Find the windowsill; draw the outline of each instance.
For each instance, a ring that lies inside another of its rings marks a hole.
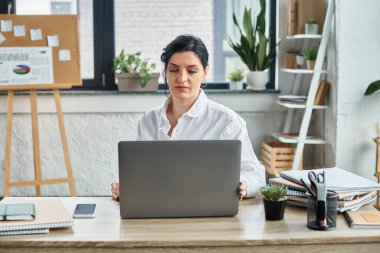
[[[60,90],[61,97],[62,109],[64,113],[143,113],[152,108],[162,105],[166,99],[165,91],[162,90],[154,92],[119,92],[115,90]],[[208,97],[212,100],[222,104],[238,112],[256,112],[283,111],[284,109],[277,105],[277,95],[281,92],[278,90],[264,90],[260,91],[246,90],[206,90],[205,91]],[[52,91],[41,91],[37,91],[38,97],[38,113],[55,113],[56,111],[54,99]],[[15,91],[14,104],[14,113],[30,113],[30,100],[28,91]],[[6,113],[7,103],[6,99],[0,100],[0,113]],[[1,92],[0,95],[6,96],[6,92]]]
[[[117,90],[88,90],[84,89],[82,90],[60,90],[60,95],[160,95],[165,94],[165,90],[151,91],[129,92],[121,92]],[[259,90],[252,90],[248,89],[240,90],[218,89],[205,89],[205,94],[278,94],[282,91],[273,89]],[[39,95],[49,95],[53,94],[53,90],[38,90],[37,93]],[[15,91],[14,93],[17,97],[17,95],[29,95],[29,91]],[[7,91],[0,91],[0,95],[7,95]]]

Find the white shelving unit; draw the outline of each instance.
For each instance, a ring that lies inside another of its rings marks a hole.
[[[311,116],[314,109],[325,109],[328,107],[324,105],[314,105],[316,95],[321,78],[321,74],[325,74],[329,71],[322,69],[323,64],[326,53],[330,32],[332,22],[335,10],[335,0],[329,0],[328,3],[322,35],[312,35],[300,34],[292,36],[286,36],[286,39],[291,40],[320,40],[320,43],[318,53],[314,70],[300,69],[281,69],[282,72],[296,75],[292,88],[292,94],[298,94],[300,89],[301,77],[303,75],[312,75],[306,102],[302,103],[297,103],[278,101],[278,104],[288,109],[286,118],[283,129],[283,133],[274,133],[271,135],[280,142],[296,144],[296,152],[293,163],[292,170],[298,170],[305,144],[326,144],[326,140],[312,136],[307,136],[308,129],[310,124]],[[293,118],[294,110],[298,109],[304,109],[303,116],[298,136],[289,136],[284,133],[290,133],[290,129]]]

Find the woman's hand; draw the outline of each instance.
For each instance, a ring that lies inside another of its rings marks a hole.
[[[247,196],[247,186],[245,182],[241,181],[239,183],[238,189],[238,193],[240,200],[241,200]]]
[[[117,178],[111,185],[112,198],[117,201],[119,201],[119,179]]]

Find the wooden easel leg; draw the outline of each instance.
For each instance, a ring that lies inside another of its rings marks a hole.
[[[40,150],[39,139],[38,122],[37,101],[37,94],[36,90],[30,90],[31,102],[31,110],[32,122],[33,142],[34,164],[35,176],[35,180],[41,180],[41,169]],[[35,186],[36,190],[36,196],[41,196],[40,184]]]
[[[14,93],[13,89],[8,91],[7,106],[7,116],[6,137],[5,158],[5,168],[4,187],[4,191],[3,195],[5,196],[9,196],[10,171],[11,150],[11,135],[12,131],[13,113],[13,107]]]
[[[67,172],[68,177],[71,196],[76,196],[76,193],[74,180],[70,158],[69,150],[68,145],[66,133],[64,125],[63,116],[60,97],[58,88],[53,90],[56,106],[59,125],[60,129],[61,137],[64,153]]]

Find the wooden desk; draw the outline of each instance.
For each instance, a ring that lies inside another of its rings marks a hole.
[[[76,220],[73,228],[57,230],[51,230],[49,234],[43,235],[33,235],[0,237],[0,252],[28,252],[33,250],[37,252],[59,252],[66,251],[73,252],[77,251],[94,253],[99,252],[164,252],[205,252],[209,253],[224,252],[294,252],[320,253],[325,252],[342,252],[346,253],[357,252],[380,252],[380,229],[349,229],[342,215],[338,216],[337,228],[333,231],[311,231],[306,226],[306,209],[287,206],[284,221],[265,221],[262,202],[260,198],[241,201],[239,216],[227,218],[158,219],[147,219],[121,220],[119,214],[119,203],[106,197],[84,198],[63,198],[68,210],[72,212],[76,203],[97,203],[96,218]]]

